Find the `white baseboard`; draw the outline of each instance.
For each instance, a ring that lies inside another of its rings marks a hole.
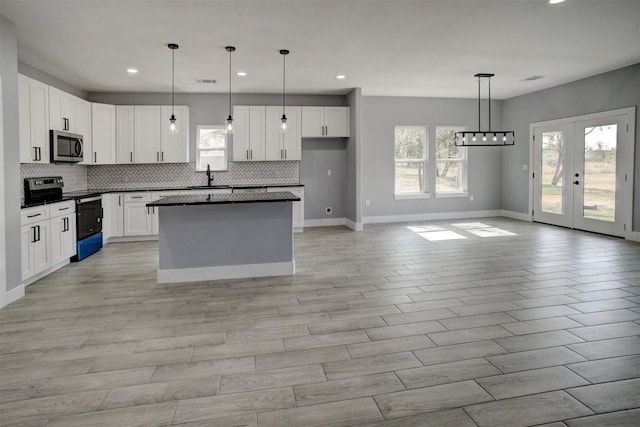
[[[55,265],[54,265],[30,278],[27,279],[22,282],[22,286],[27,286],[41,279],[70,263],[70,259],[67,259]]]
[[[136,242],[143,241],[151,241],[160,239],[158,235],[144,235],[140,236],[123,236],[117,237],[113,236],[103,241],[103,244],[110,243]]]
[[[640,232],[632,231],[627,235],[626,239],[631,241],[640,242]]]
[[[500,215],[504,217],[522,221],[531,222],[532,222],[532,220],[531,216],[525,213],[523,213],[507,210],[500,210]]]
[[[435,213],[416,214],[404,215],[376,216],[363,217],[362,220],[363,224],[387,223],[402,222],[439,220],[460,219],[476,218],[501,216],[501,210],[488,210],[486,211],[469,211],[457,212]]]
[[[178,269],[158,270],[158,283],[170,283],[187,282],[242,278],[291,275],[295,274],[295,261],[289,261],[291,262],[255,264],[192,268]]]
[[[345,218],[345,226],[355,231],[363,231],[363,223],[357,223],[347,218]]]
[[[26,285],[22,284],[15,288],[10,290],[6,292],[5,297],[3,302],[5,303],[1,308],[21,298],[25,295],[25,286]]]
[[[334,226],[345,225],[345,218],[328,218],[324,219],[307,219],[303,222],[305,227],[315,227]]]

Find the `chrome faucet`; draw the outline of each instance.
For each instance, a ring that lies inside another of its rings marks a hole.
[[[211,187],[214,180],[214,178],[211,172],[209,163],[208,165],[207,163],[207,171],[206,171],[208,182],[207,186]]]

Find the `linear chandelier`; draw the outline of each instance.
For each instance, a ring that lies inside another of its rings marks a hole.
[[[491,79],[496,74],[488,73],[479,73],[474,75],[478,80],[478,130],[455,132],[455,144],[458,146],[511,146],[515,145],[515,132],[502,130],[498,131],[491,130]],[[481,79],[486,78],[488,82],[488,130],[482,130],[481,121]]]

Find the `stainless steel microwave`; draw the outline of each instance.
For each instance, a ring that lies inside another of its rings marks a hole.
[[[63,131],[54,130],[50,130],[50,154],[52,163],[75,163],[83,161],[83,136]]]

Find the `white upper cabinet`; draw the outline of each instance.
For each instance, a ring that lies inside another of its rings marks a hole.
[[[178,134],[169,134],[169,119],[171,115],[171,106],[134,106],[134,145],[133,158],[135,163],[188,163],[189,137],[189,108],[185,106],[175,106],[174,109],[177,120]]]
[[[350,113],[349,107],[302,107],[302,117],[301,119],[302,137],[349,137],[350,129],[349,117]]]
[[[65,131],[81,135],[83,138],[83,160],[80,164],[87,165],[92,164],[91,123],[91,103],[53,87],[48,86],[49,110],[49,125],[51,129]]]
[[[161,110],[160,106],[134,106],[135,123],[134,128],[134,139],[135,143],[134,158],[136,163],[156,163],[160,161],[160,136]]]
[[[135,162],[134,155],[134,106],[115,106],[115,125],[116,135],[115,139],[116,155],[116,163],[121,164],[130,164]]]
[[[234,106],[233,111],[234,122],[233,145],[233,161],[265,161],[265,124],[266,106]]]
[[[19,108],[19,125],[20,159],[20,163],[49,163],[50,159],[49,150],[50,145],[49,138],[48,95],[48,86],[42,83],[25,76],[19,74],[18,78]]]
[[[70,132],[78,134],[83,136],[83,161],[78,164],[87,165],[92,164],[92,156],[90,155],[92,152],[92,134],[91,111],[91,103],[82,99],[74,97],[74,109],[73,120],[71,123]]]
[[[285,112],[287,119],[287,129],[285,133],[281,132],[281,125],[282,107],[270,106],[266,108],[266,121],[265,126],[266,130],[265,155],[266,160],[301,160],[301,130],[300,125],[301,107],[286,107]]]
[[[173,107],[173,112],[176,118],[177,131],[174,135],[169,132],[169,122],[172,112],[172,106],[161,106],[161,121],[160,161],[166,163],[187,163],[189,160],[189,134],[190,130],[189,121],[189,108],[186,106],[177,106]]]
[[[116,132],[115,115],[115,106],[106,104],[93,103],[91,106],[92,112],[91,116],[92,142],[92,147],[91,160],[92,164],[114,164],[116,159],[115,132]],[[85,147],[85,156],[87,152]]]

